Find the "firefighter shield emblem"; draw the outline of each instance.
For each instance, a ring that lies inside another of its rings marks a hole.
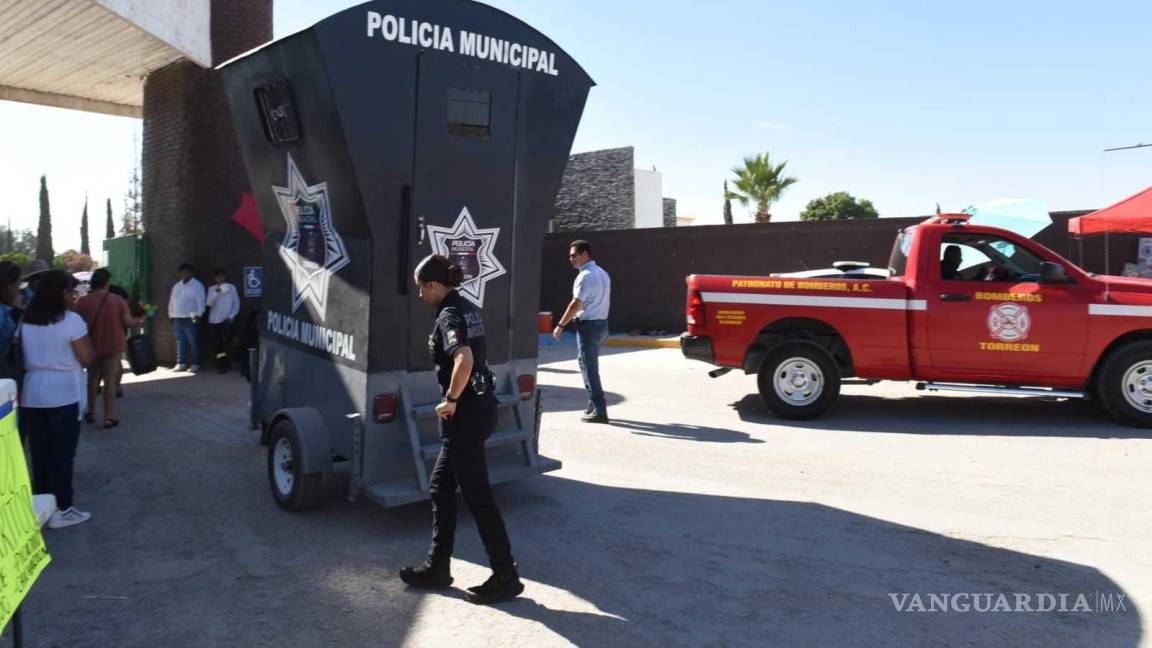
[[[1002,303],[991,307],[987,320],[988,327],[990,336],[994,339],[1005,342],[1018,342],[1026,339],[1029,333],[1031,325],[1031,319],[1027,307],[1016,303]]]

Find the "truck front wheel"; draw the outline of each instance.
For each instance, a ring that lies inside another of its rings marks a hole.
[[[1152,427],[1152,341],[1138,341],[1126,344],[1114,350],[1104,361],[1096,382],[1096,396],[1109,414],[1124,424],[1145,428]]]
[[[758,375],[758,385],[761,397],[766,406],[781,417],[791,419],[809,419],[821,416],[833,405],[839,393],[840,387],[839,369],[830,354],[818,345],[805,341],[797,340],[783,343],[772,349],[763,359]]]

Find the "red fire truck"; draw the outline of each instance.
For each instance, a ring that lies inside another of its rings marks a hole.
[[[1126,424],[1152,428],[1152,280],[1093,275],[1036,242],[998,228],[969,224],[967,214],[942,214],[898,233],[886,272],[864,272],[858,267],[762,277],[702,275],[687,276],[687,331],[680,340],[684,356],[717,365],[714,376],[736,369],[758,374],[759,392],[767,407],[784,418],[817,418],[835,403],[843,379],[917,381],[918,389],[1098,400],[1113,417]]]

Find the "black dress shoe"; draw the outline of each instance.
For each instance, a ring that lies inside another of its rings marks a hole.
[[[469,602],[480,605],[488,605],[513,599],[521,594],[525,589],[516,572],[512,571],[505,574],[494,574],[480,586],[469,587],[464,599]]]
[[[602,414],[590,413],[591,414],[586,414],[581,417],[581,421],[587,423],[594,423],[605,424],[609,423],[609,419],[606,414]]]
[[[434,565],[431,561],[427,561],[418,567],[405,567],[400,570],[400,579],[411,587],[426,589],[443,589],[448,587],[454,582],[448,565]]]

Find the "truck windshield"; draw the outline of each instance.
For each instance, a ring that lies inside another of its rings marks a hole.
[[[899,233],[894,243],[889,262],[889,272],[891,277],[897,277],[904,276],[906,271],[908,253],[912,247],[917,229],[916,227],[909,227]]]

